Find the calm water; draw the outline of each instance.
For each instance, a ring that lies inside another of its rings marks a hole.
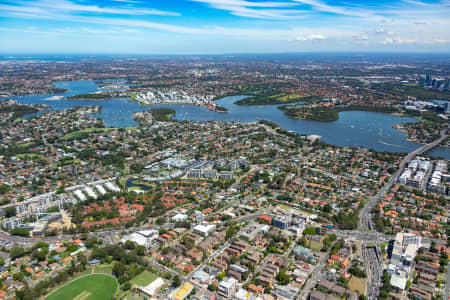
[[[138,125],[132,118],[133,112],[160,107],[173,108],[176,112],[175,120],[208,121],[230,121],[246,123],[264,119],[278,124],[287,130],[303,134],[314,134],[322,136],[325,142],[341,146],[354,146],[374,149],[378,151],[410,152],[421,145],[406,140],[405,134],[391,127],[395,124],[418,121],[414,118],[400,117],[381,113],[357,111],[346,111],[339,114],[339,120],[326,123],[304,120],[297,120],[286,117],[282,111],[277,109],[277,105],[265,106],[238,106],[233,103],[246,96],[235,96],[227,97],[217,101],[218,104],[227,108],[228,113],[217,113],[202,107],[187,105],[157,105],[150,107],[143,107],[130,101],[126,98],[121,98],[104,101],[77,101],[45,100],[53,95],[35,95],[27,96],[9,97],[17,100],[21,103],[34,104],[44,104],[51,105],[53,109],[63,109],[79,105],[97,105],[102,107],[102,112],[96,115],[104,120],[107,127],[126,127]],[[67,93],[56,95],[68,96],[99,91],[98,86],[92,81],[75,81],[71,82],[56,82],[56,87],[69,89]],[[450,159],[450,148],[437,148],[432,152],[432,156],[440,156]]]

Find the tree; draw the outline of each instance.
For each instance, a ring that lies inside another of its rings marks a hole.
[[[304,229],[303,234],[306,235],[316,235],[317,233],[317,232],[316,228],[310,227],[308,227]]]
[[[359,268],[360,267],[353,266],[353,267],[349,269],[349,273],[357,277],[362,278],[366,278],[367,276],[365,272],[363,272],[365,271]]]
[[[278,283],[279,282],[281,285],[285,285],[289,284],[290,280],[290,276],[286,274],[284,270],[280,270],[280,271],[277,276]]]
[[[181,281],[178,275],[176,275],[173,280],[172,285],[175,288],[179,287],[181,285]]]
[[[338,282],[338,284],[344,287],[346,287],[347,281],[344,277],[340,276],[342,277],[339,277]]]
[[[22,272],[18,272],[13,274],[13,279],[17,281],[22,281],[24,277],[24,274]]]
[[[146,248],[144,246],[140,245],[139,244],[136,248],[136,252],[138,256],[142,256],[145,255],[145,250]]]
[[[161,217],[157,219],[156,222],[157,225],[163,225],[166,221],[167,220],[163,217]]]
[[[130,165],[130,169],[135,173],[141,173],[143,168],[144,167],[139,164],[135,163],[134,163]]]
[[[227,240],[229,239],[239,230],[238,227],[232,226],[233,225],[229,226],[226,232],[226,236],[225,239]]]
[[[9,207],[7,207],[5,211],[5,216],[8,218],[16,216],[16,208],[13,206]]]
[[[118,262],[116,263],[115,263],[112,270],[113,274],[117,277],[119,277],[125,273],[126,269],[126,264],[125,266],[122,262]]]
[[[19,228],[17,227],[13,229],[9,232],[13,235],[25,237],[29,237],[29,232],[30,232],[29,230],[24,228]]]
[[[217,286],[213,284],[209,284],[208,286],[208,290],[213,291],[213,292],[217,290]]]
[[[37,252],[36,257],[38,261],[44,261],[46,258],[48,252],[48,248],[43,248],[41,249]]]
[[[128,281],[124,283],[122,288],[123,288],[124,291],[130,290],[131,288],[131,283]]]
[[[3,195],[7,193],[10,189],[11,188],[7,185],[0,185],[0,195]]]
[[[104,260],[108,255],[105,248],[94,248],[91,254],[91,258],[97,259]]]
[[[223,273],[219,273],[217,276],[218,281],[222,281],[226,274],[224,273],[226,272],[221,272]]]
[[[80,258],[80,263],[83,268],[84,269],[85,269],[88,262],[86,256],[84,255],[83,254]]]
[[[129,250],[135,249],[136,245],[133,241],[127,240],[125,243],[125,247],[128,251]]]
[[[429,249],[430,251],[430,252],[434,253],[438,253],[439,252],[437,248],[436,249],[436,245],[435,241],[432,241]]]
[[[20,247],[21,246],[14,245],[10,250],[10,256],[11,260],[13,260],[24,255],[25,251],[24,248]]]
[[[65,193],[65,185],[63,184],[59,186],[57,190],[57,194],[61,194]]]

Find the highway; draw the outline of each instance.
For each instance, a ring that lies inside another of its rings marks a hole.
[[[372,209],[376,206],[378,202],[385,198],[386,194],[397,181],[403,170],[408,162],[418,155],[422,154],[439,145],[447,136],[447,129],[443,129],[440,134],[440,138],[415,150],[404,157],[398,166],[398,169],[390,179],[364,207],[361,211],[358,225],[360,234],[365,231],[371,230],[375,233],[377,242],[375,243],[375,247],[367,248],[363,247],[363,259],[368,275],[369,280],[367,282],[367,297],[369,300],[378,298],[379,289],[381,286],[381,282],[384,268],[382,259],[379,255],[381,252],[379,246],[379,240],[382,236],[381,234],[376,232],[376,227],[373,222],[371,215]]]
[[[447,300],[449,299],[450,285],[450,262],[447,266],[447,272],[445,282],[446,280],[445,285],[443,293],[443,300]]]
[[[322,274],[323,267],[324,267],[335,243],[334,241],[333,243],[316,266],[315,267],[313,271],[310,275],[303,288],[300,295],[300,299],[308,299],[308,296],[311,290],[316,284]]]
[[[382,257],[380,257],[379,246],[371,247],[366,247],[366,245],[362,245],[362,252],[363,260],[366,261],[365,266],[368,277],[367,283],[366,294],[367,299],[378,299],[379,290],[381,286],[381,284],[383,273],[383,268]]]
[[[447,136],[447,129],[441,130],[441,137],[438,139],[415,150],[407,155],[400,163],[397,170],[391,178],[366,205],[360,212],[359,227],[360,230],[375,229],[373,222],[371,218],[370,213],[373,208],[380,200],[384,199],[386,193],[387,193],[394,183],[396,183],[404,168],[407,163],[415,157],[426,152],[439,145]]]

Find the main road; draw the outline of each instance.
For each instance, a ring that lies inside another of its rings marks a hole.
[[[443,300],[447,300],[449,299],[450,285],[450,263],[448,263],[447,268],[447,272],[446,277],[444,290],[443,295]]]
[[[308,296],[311,290],[316,284],[323,272],[324,271],[322,271],[325,265],[333,247],[336,242],[333,242],[333,243],[315,267],[313,271],[306,282],[300,293],[300,299],[308,299]]]
[[[447,129],[445,129],[440,132],[440,138],[415,150],[404,157],[398,166],[398,169],[390,179],[364,207],[360,212],[359,221],[359,233],[368,230],[374,230],[376,233],[376,228],[371,217],[371,212],[378,202],[382,200],[390,189],[397,181],[407,163],[417,156],[430,150],[440,144],[447,136]],[[377,299],[379,290],[381,283],[382,273],[384,268],[382,258],[373,259],[375,258],[369,256],[369,252],[367,256],[363,257],[364,263],[368,272],[368,278],[371,278],[371,282],[367,282],[367,298],[370,300]],[[379,249],[379,238],[382,235],[376,235],[377,241],[373,250],[375,254],[381,252]]]
[[[400,163],[397,170],[387,183],[381,188],[378,192],[364,207],[360,212],[359,223],[359,229],[362,230],[375,229],[370,214],[371,211],[376,204],[385,197],[385,195],[389,190],[392,186],[397,181],[403,170],[406,164],[415,157],[426,152],[439,145],[447,136],[447,129],[443,129],[440,134],[440,138],[415,150],[407,155]]]

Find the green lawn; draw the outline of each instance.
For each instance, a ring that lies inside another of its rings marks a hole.
[[[98,265],[100,266],[95,266],[94,268],[94,272],[97,273],[112,273],[112,270],[113,266],[111,265]]]
[[[20,148],[24,148],[33,146],[35,143],[33,142],[29,142],[25,143],[19,144],[17,146]]]
[[[26,159],[41,158],[45,157],[39,154],[31,153],[19,153],[21,154],[17,154],[16,157],[24,159]]]
[[[296,211],[304,214],[308,216],[312,215],[310,214],[312,213],[308,212],[295,208],[294,207],[283,204],[279,204],[278,207],[282,209],[289,210],[287,209],[292,209]]]
[[[313,250],[319,251],[323,246],[321,243],[315,241],[311,241],[311,244],[310,245]]]
[[[106,128],[90,127],[92,128],[87,128],[82,130],[76,131],[69,133],[62,138],[64,139],[68,139],[81,136],[82,134],[96,132],[96,131],[101,132],[105,132],[117,130],[117,128]]]
[[[362,278],[357,278],[359,277],[352,276],[348,283],[349,289],[354,291],[358,291],[360,294],[365,295],[366,291],[366,280]]]
[[[91,274],[74,280],[61,287],[46,297],[46,300],[110,300],[116,293],[118,286],[118,284],[115,278],[109,275],[103,274]]]
[[[134,278],[130,281],[131,284],[135,284],[139,286],[146,286],[158,278],[153,274],[147,271],[145,271],[143,272]]]
[[[166,283],[166,285],[165,283],[161,289],[160,287],[159,294],[163,294],[164,290],[168,287],[169,287],[169,283]]]
[[[139,187],[127,187],[127,190],[130,191],[141,191],[143,190]]]
[[[382,242],[384,243],[380,243],[380,249],[384,252],[386,248],[386,246],[389,244],[386,242]]]

